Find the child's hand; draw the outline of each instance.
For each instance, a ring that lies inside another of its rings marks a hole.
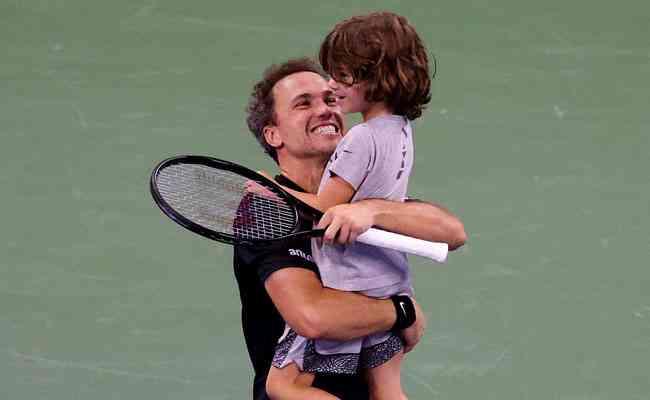
[[[352,244],[358,236],[370,228],[374,222],[374,215],[371,211],[357,203],[351,204],[343,204],[329,208],[322,217],[318,224],[317,228],[322,229],[326,229],[323,239],[324,243],[331,244],[335,243],[342,244]]]

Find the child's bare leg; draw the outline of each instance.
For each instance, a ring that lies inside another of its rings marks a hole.
[[[322,400],[338,400],[338,398],[322,390],[311,387],[314,379],[314,375],[309,373],[301,372],[295,363],[291,363],[283,368],[277,368],[272,366],[267,377],[266,389],[267,393],[272,400],[303,400],[307,399]]]
[[[387,362],[376,367],[366,370],[365,374],[369,386],[370,400],[408,400],[403,392],[401,386],[401,381],[400,377],[401,365],[404,355],[402,350]]]

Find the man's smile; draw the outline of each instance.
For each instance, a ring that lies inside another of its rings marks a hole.
[[[320,125],[312,129],[312,132],[315,133],[323,135],[336,135],[338,134],[340,130],[338,126],[332,123],[330,123],[326,124]]]

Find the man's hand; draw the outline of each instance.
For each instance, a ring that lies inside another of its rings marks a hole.
[[[419,305],[414,298],[411,298],[414,304],[416,315],[416,319],[414,323],[409,327],[401,331],[401,335],[405,343],[404,353],[407,353],[414,349],[421,339],[424,333],[426,326],[426,317],[422,311]]]
[[[330,244],[336,243],[341,244],[350,244],[354,242],[358,236],[373,226],[375,219],[375,214],[371,208],[366,206],[361,203],[354,203],[350,204],[342,204],[329,208],[321,218],[317,227],[319,229],[326,229],[325,233],[322,239],[325,243]]]

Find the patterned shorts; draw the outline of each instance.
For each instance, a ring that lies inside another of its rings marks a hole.
[[[301,371],[315,373],[356,374],[359,368],[366,369],[374,368],[387,362],[403,349],[403,344],[401,338],[392,332],[388,332],[367,336],[363,338],[349,341],[336,341],[319,339],[315,340],[305,338],[299,335],[287,325],[284,334],[278,343],[273,361],[273,367],[282,368],[291,363],[295,363]]]

